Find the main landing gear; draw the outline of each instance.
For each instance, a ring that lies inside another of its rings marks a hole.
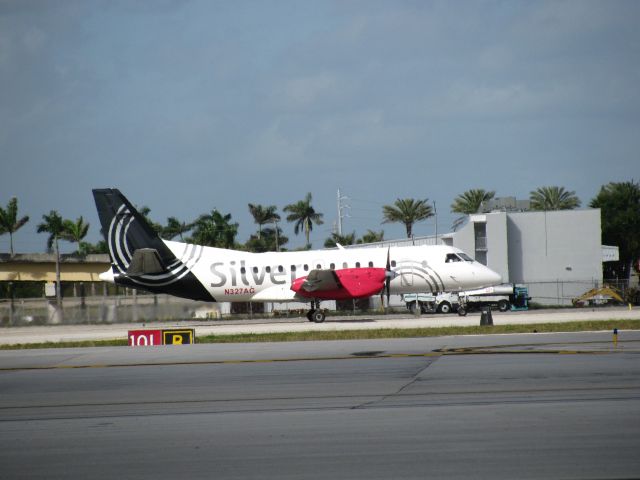
[[[321,323],[325,321],[325,315],[324,311],[320,309],[320,300],[315,300],[311,302],[311,310],[305,315],[310,322]]]

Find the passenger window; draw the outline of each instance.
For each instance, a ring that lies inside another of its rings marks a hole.
[[[370,261],[368,264],[369,267],[373,267],[373,265],[374,267],[373,262]]]
[[[343,265],[342,265],[344,269],[348,268],[348,266],[347,262],[344,262]]]
[[[241,274],[245,274],[246,272],[246,271],[245,267],[241,267],[240,272]]]
[[[303,266],[304,271],[308,271],[309,269],[308,264],[304,264],[304,268]]]
[[[316,268],[318,269],[322,269],[321,264],[317,264]]]
[[[283,266],[279,265],[281,266],[278,266],[278,272],[282,273],[284,270]]]
[[[296,271],[296,267],[295,265],[291,265],[291,272],[295,272]]]
[[[330,269],[333,270],[335,270],[335,264],[333,263],[330,264]]]
[[[391,267],[396,267],[396,261],[394,260],[393,259],[390,263]]]
[[[265,269],[266,273],[270,273],[271,271],[271,267],[269,266],[268,265]]]
[[[360,268],[360,262],[356,262],[355,266],[356,268]]]
[[[254,266],[253,268],[253,272],[256,273],[258,273],[258,267]]]

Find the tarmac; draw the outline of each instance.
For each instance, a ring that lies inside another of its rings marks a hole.
[[[258,318],[239,320],[185,320],[177,322],[134,323],[118,324],[89,324],[7,327],[0,328],[0,345],[10,345],[52,342],[87,341],[126,339],[130,330],[149,328],[150,329],[179,327],[184,328],[194,328],[196,337],[212,335],[255,334],[293,332],[386,329],[430,328],[461,326],[474,326],[480,324],[480,312],[473,312],[462,318],[456,314],[430,314],[418,316],[406,314],[340,316],[328,316],[324,323],[318,324],[309,322],[304,318]],[[547,309],[515,312],[492,312],[493,325],[514,325],[548,323],[561,323],[581,321],[624,320],[640,320],[640,308],[618,307]]]

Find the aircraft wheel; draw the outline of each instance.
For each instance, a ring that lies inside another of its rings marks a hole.
[[[313,316],[315,310],[311,310],[307,312],[306,316],[309,322],[310,320],[310,322],[314,321]]]
[[[317,310],[313,312],[312,317],[312,321],[316,323],[321,323],[325,321],[325,313],[321,310]]]
[[[466,316],[467,312],[466,308],[459,306],[457,312],[459,316]]]

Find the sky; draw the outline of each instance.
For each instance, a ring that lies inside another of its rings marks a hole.
[[[90,189],[116,186],[136,205],[150,207],[152,219],[163,224],[170,215],[189,221],[216,208],[241,224],[237,241],[244,242],[256,229],[246,204],[277,205],[278,211],[312,193],[315,210],[324,214],[325,224],[314,228],[310,239],[320,249],[337,221],[337,190],[347,196],[343,232],[385,229],[385,239],[404,237],[402,224],[382,224],[382,206],[401,198],[427,199],[436,204],[438,233],[449,231],[456,216],[449,211],[455,196],[474,187],[525,200],[537,187],[559,185],[576,192],[585,207],[603,184],[640,178],[640,1],[540,1],[262,0],[258,1],[172,0],[141,1],[61,0],[0,0],[0,206],[17,196],[20,213],[31,219],[14,237],[16,252],[44,252],[47,235],[35,233],[42,216],[54,208],[65,218],[82,217],[91,224],[88,241],[98,241],[100,228]],[[301,247],[306,241],[283,221],[290,248]],[[414,225],[415,236],[435,233],[435,218]],[[0,251],[8,252],[9,235],[0,236]]]

